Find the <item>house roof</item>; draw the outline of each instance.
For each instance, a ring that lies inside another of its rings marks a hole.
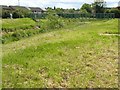
[[[10,7],[5,5],[1,5],[2,7],[2,9],[7,10],[14,10]]]
[[[30,10],[33,12],[42,12],[44,11],[40,8],[38,7],[29,7],[29,11]]]
[[[33,12],[41,12],[46,11],[38,7],[31,7],[19,6],[9,6],[5,5],[0,5],[1,6],[2,6],[2,9],[7,10],[13,10],[20,9],[29,10]]]
[[[28,10],[28,8],[23,6],[8,6],[15,10],[16,9],[23,9],[26,10],[24,9]]]

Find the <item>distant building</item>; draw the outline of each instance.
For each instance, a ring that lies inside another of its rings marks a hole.
[[[13,10],[21,9],[24,10],[28,10],[34,13],[35,14],[40,14],[46,11],[38,7],[30,7],[18,6],[11,6],[1,5],[3,11],[4,10],[10,10],[8,11]]]
[[[3,11],[4,10],[12,10],[14,9],[10,7],[5,5],[1,5]]]
[[[30,10],[35,14],[40,14],[44,12],[45,11],[38,7],[28,7],[29,11]]]
[[[33,13],[33,17],[35,15],[36,17],[36,13],[38,15],[40,15],[44,12],[46,12],[46,10],[44,10],[38,7],[32,7],[18,6],[10,6],[4,5],[0,5],[0,7],[3,9],[0,11],[3,11],[2,17],[5,18],[12,18],[11,14],[13,14],[13,18],[18,18],[18,15],[15,14],[15,12],[19,11],[23,11],[19,14],[22,14],[21,16],[19,15],[19,17],[27,17],[32,15]]]

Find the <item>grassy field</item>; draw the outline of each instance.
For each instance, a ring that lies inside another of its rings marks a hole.
[[[3,71],[2,74],[3,78],[2,83],[3,87],[25,88],[30,87],[41,87],[39,88],[46,87],[50,87],[48,88],[57,87],[67,87],[72,88],[76,87],[83,88],[99,88],[97,87],[104,88],[118,88],[118,36],[103,36],[99,34],[103,34],[107,32],[113,33],[118,32],[117,27],[118,29],[118,23],[117,19],[112,19],[114,20],[105,20],[87,21],[83,24],[82,24],[78,22],[78,25],[67,28],[49,32],[39,34],[29,38],[24,39],[14,42],[6,44],[3,45],[3,61],[2,59],[3,67],[2,66]]]

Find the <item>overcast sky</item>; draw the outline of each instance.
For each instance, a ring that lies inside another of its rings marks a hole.
[[[64,9],[69,8],[76,8],[76,9],[81,7],[83,3],[92,3],[95,1],[93,0],[19,0],[20,1],[20,5],[22,6],[33,7],[39,7],[44,8],[49,7],[53,7],[56,6],[54,7],[66,8]],[[4,0],[0,0],[0,5],[18,5],[18,0]],[[107,6],[110,7],[117,7],[118,5],[119,0],[104,0],[107,2]]]

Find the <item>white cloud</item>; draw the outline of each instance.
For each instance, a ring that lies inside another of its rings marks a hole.
[[[117,7],[118,5],[118,3],[116,2],[108,2],[107,5],[107,7]]]
[[[1,3],[0,4],[3,5],[17,5],[18,4],[17,0],[0,0]]]
[[[75,8],[75,5],[71,4],[70,4],[59,3],[54,6],[61,8],[59,7],[63,6],[61,7],[65,9],[70,8]]]

